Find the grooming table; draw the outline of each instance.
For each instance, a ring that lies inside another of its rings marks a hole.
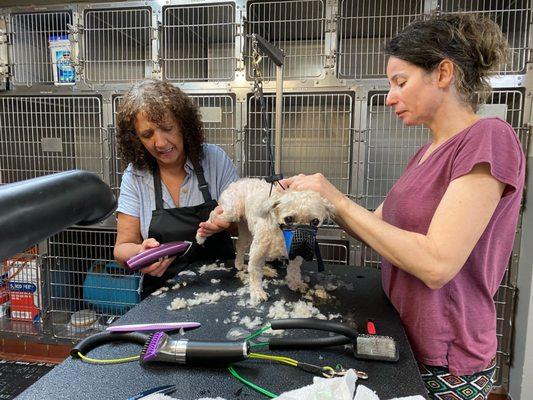
[[[374,319],[378,334],[393,336],[399,347],[400,360],[396,363],[356,360],[348,349],[341,347],[325,349],[276,352],[309,363],[334,366],[338,364],[367,372],[369,380],[359,382],[372,389],[383,399],[419,394],[425,395],[425,390],[399,317],[381,289],[380,273],[377,269],[327,265],[324,273],[320,276],[313,266],[306,266],[304,275],[309,275],[311,287],[324,275],[341,285],[331,293],[336,299],[328,301],[320,301],[315,304],[324,315],[340,313],[344,319],[355,321],[362,327],[368,317]],[[165,384],[177,384],[179,389],[171,396],[184,400],[218,396],[228,399],[260,399],[266,397],[245,386],[230,375],[227,369],[196,368],[163,364],[141,367],[138,362],[113,365],[90,365],[78,359],[68,358],[20,395],[18,399],[41,399],[45,398],[76,399],[125,399],[143,390]],[[216,290],[234,292],[242,285],[234,275],[235,269],[230,271],[210,271],[194,279],[185,275],[177,278],[190,281],[186,287],[168,291],[165,297],[150,296],[119,319],[118,324],[149,323],[163,321],[197,321],[203,324],[199,329],[186,332],[185,338],[196,339],[224,339],[231,328],[239,325],[235,323],[224,324],[224,320],[231,317],[233,311],[239,311],[239,320],[248,315],[253,320],[258,314],[266,324],[269,306],[282,297],[291,302],[299,300],[301,296],[290,291],[286,285],[270,286],[267,290],[271,296],[262,311],[237,305],[239,297],[223,297],[217,304],[205,304],[175,311],[166,310],[174,297],[193,298],[193,292],[212,292]],[[235,364],[236,370],[244,377],[277,394],[312,383],[313,375],[293,367],[256,360],[249,360]],[[141,347],[133,344],[108,344],[90,352],[89,356],[95,358],[117,358],[139,354]],[[325,332],[292,330],[286,332],[291,335],[314,336],[323,335]],[[220,279],[220,283],[212,284],[211,279]],[[286,271],[282,269],[279,273],[283,277]],[[275,288],[279,288],[279,294],[274,294]],[[256,352],[265,352],[261,347]]]

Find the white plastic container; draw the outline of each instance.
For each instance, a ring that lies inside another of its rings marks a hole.
[[[75,70],[72,64],[70,42],[67,35],[53,35],[49,37],[49,46],[51,58],[51,63],[53,72],[54,82],[55,85],[73,85],[75,82]]]

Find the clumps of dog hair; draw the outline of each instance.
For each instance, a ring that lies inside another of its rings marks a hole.
[[[234,293],[221,290],[211,293],[210,292],[194,293],[194,299],[188,299],[186,300],[182,298],[175,298],[167,308],[169,310],[176,310],[181,309],[186,307],[188,308],[202,304],[216,303],[223,297],[227,297],[235,295]]]
[[[225,263],[211,263],[213,264],[203,265],[199,270],[197,274],[202,275],[208,272],[215,271],[230,271],[231,269],[232,268],[225,267]]]
[[[335,297],[329,293],[343,284],[333,277],[326,274],[317,274],[318,283],[311,287],[301,300],[292,302],[281,299],[269,304],[254,304],[250,297],[250,285],[243,285],[233,292],[218,290],[214,292],[208,292],[194,293],[194,297],[190,299],[179,297],[175,298],[167,308],[169,310],[189,309],[193,307],[205,304],[214,304],[226,297],[234,297],[239,300],[235,303],[244,310],[234,310],[223,320],[224,324],[238,325],[250,331],[256,330],[268,320],[292,318],[315,318],[327,320],[336,319],[342,319],[340,314],[329,314],[325,315],[315,306],[316,300],[329,301]],[[208,272],[219,271],[226,268],[215,263],[213,264],[203,265],[200,269],[203,273],[193,274],[188,271],[182,271],[181,277],[197,277]],[[279,294],[279,286],[286,284],[285,280],[276,278],[262,281],[264,289],[270,288],[275,294]],[[249,275],[240,270],[236,275],[246,282]],[[186,280],[175,284],[171,289],[179,289],[187,285]],[[282,330],[268,330],[264,334],[277,335],[283,334]],[[276,276],[274,268],[265,267],[266,274]],[[222,279],[212,278],[209,281],[213,284],[219,284]],[[256,315],[249,315],[249,310],[253,310]],[[310,279],[307,275],[304,280],[309,283]]]
[[[166,296],[166,292],[170,289],[168,288],[170,287],[164,286],[151,293],[152,297],[153,296],[163,297]]]

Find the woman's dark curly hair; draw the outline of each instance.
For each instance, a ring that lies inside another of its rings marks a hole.
[[[173,116],[180,126],[183,135],[184,151],[194,165],[198,165],[203,156],[202,146],[204,141],[204,137],[199,109],[192,99],[178,88],[166,82],[150,79],[146,79],[135,84],[121,99],[117,114],[117,130],[116,134],[118,151],[119,155],[125,163],[131,163],[137,168],[143,170],[151,168],[155,161],[141,142],[135,130],[135,120],[138,114],[142,112],[153,123],[159,126],[164,125],[169,114]]]

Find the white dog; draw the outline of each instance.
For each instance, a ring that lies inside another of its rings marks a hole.
[[[320,226],[326,218],[333,214],[333,206],[314,191],[294,191],[289,189],[282,192],[273,189],[270,195],[271,185],[263,180],[251,178],[243,178],[229,185],[221,195],[218,201],[223,210],[219,217],[228,222],[237,222],[238,228],[238,238],[236,244],[236,255],[235,266],[240,271],[245,271],[244,256],[246,249],[250,246],[248,269],[251,299],[254,304],[269,298],[262,286],[263,270],[266,261],[271,261],[277,259],[287,259],[287,253],[283,234],[279,224]],[[303,292],[307,290],[307,286],[302,280],[300,268],[303,261],[302,257],[298,256],[293,260],[289,261],[287,269],[287,284],[291,290]],[[207,238],[196,235],[196,239],[199,244],[203,244]],[[212,212],[209,219],[212,220],[214,213]]]

